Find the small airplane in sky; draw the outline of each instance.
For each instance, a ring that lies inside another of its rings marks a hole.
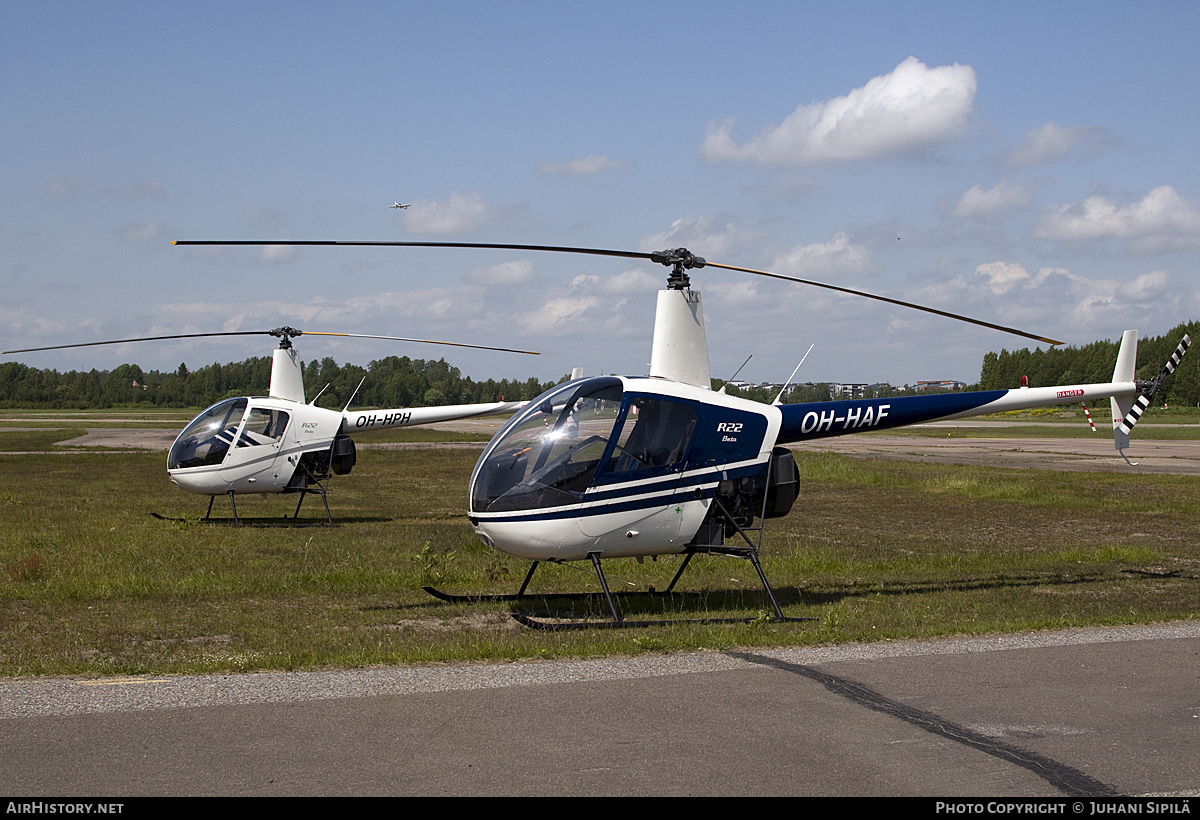
[[[411,203],[409,204],[402,204],[395,202],[394,204],[387,207],[394,209],[405,209],[409,208]]]

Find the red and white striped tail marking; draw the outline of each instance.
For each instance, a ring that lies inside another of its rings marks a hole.
[[[1097,432],[1097,429],[1093,421],[1089,410],[1085,402],[1081,402],[1088,422],[1092,432]]]
[[[1127,436],[1149,405],[1152,397],[1157,387],[1157,383],[1166,376],[1173,373],[1191,344],[1190,335],[1185,335],[1183,339],[1165,365],[1156,382],[1155,387],[1150,393],[1138,397],[1135,403],[1118,427]]]

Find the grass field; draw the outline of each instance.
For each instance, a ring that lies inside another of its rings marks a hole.
[[[1021,439],[1042,438],[1099,440],[1108,441],[1111,447],[1112,437],[1110,428],[1097,423],[1097,431],[1093,432],[1085,423],[1074,425],[1024,424],[1014,423],[1010,426],[967,427],[915,426],[870,433],[866,435],[896,435],[926,438],[1002,438]],[[1158,426],[1139,425],[1134,434],[1135,440],[1146,439],[1177,441],[1200,440],[1200,425],[1178,425]]]
[[[762,562],[787,614],[818,619],[799,624],[685,625],[630,630],[541,633],[515,625],[505,604],[450,605],[427,596],[422,583],[457,592],[514,592],[529,565],[480,546],[464,518],[465,487],[478,450],[364,451],[351,476],[335,479],[330,499],[339,527],[278,527],[295,506],[295,497],[242,497],[238,511],[258,525],[240,528],[200,521],[208,499],[175,490],[166,479],[162,453],[113,452],[0,458],[6,481],[0,492],[0,676],[203,672],[514,659],[890,639],[1191,618],[1200,602],[1200,489],[1192,478],[957,467],[799,453],[803,493],[788,518],[769,521]],[[692,562],[679,587],[698,594],[645,603],[630,615],[691,618],[765,615],[766,606],[751,564],[734,559],[699,557]],[[639,565],[631,559],[605,562],[611,584],[621,588],[666,587],[681,559],[671,556]],[[590,566],[541,566],[532,587],[539,592],[597,588]],[[300,523],[317,524],[320,502],[308,500]],[[225,518],[229,507],[218,499],[214,512]],[[184,521],[151,518],[152,511]]]

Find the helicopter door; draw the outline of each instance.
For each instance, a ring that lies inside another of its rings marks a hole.
[[[683,515],[661,516],[672,502],[671,497],[679,484],[697,419],[695,408],[686,402],[659,397],[634,395],[630,397],[628,406],[612,437],[603,471],[596,476],[592,489],[598,495],[621,498],[612,513],[581,517],[580,528],[585,535],[596,537],[617,530],[640,526],[675,537]]]
[[[287,462],[283,450],[284,441],[290,418],[288,412],[261,407],[251,407],[245,418],[235,445],[229,451],[221,465],[220,475],[223,480],[228,482],[231,490],[243,492],[270,492],[286,485],[294,472],[294,466]]]

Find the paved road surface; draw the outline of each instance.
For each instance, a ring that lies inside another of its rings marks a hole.
[[[1052,796],[1059,795],[1199,795],[1200,787],[1200,623],[809,649],[712,652],[588,661],[382,669],[311,673],[84,680],[0,681],[0,792],[30,795],[334,795],[361,794],[605,795],[620,794]]]

